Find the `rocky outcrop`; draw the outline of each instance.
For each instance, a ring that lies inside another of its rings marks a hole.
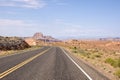
[[[31,46],[35,46],[36,44],[36,40],[33,38],[25,38],[25,41]]]
[[[43,33],[38,32],[34,34],[32,38],[36,40],[40,40],[46,42],[56,42],[61,40],[56,39],[51,36],[47,36],[42,34]]]
[[[30,47],[23,39],[16,37],[4,37],[0,36],[0,50],[19,50],[24,49]]]
[[[35,39],[42,39],[44,37],[42,33],[38,32],[34,34],[33,37]]]

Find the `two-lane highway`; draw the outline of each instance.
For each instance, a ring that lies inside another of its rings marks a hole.
[[[94,80],[96,79],[92,79],[89,75],[85,75],[88,74],[83,72],[85,71],[81,71],[79,67],[79,65],[75,65],[78,63],[74,63],[66,53],[64,50],[58,47],[44,47],[41,49],[29,52],[21,53],[23,54],[18,54],[6,57],[0,58],[0,80]],[[105,78],[104,80],[106,80]]]

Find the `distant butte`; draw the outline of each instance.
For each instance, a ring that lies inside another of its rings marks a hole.
[[[40,32],[38,32],[36,33],[31,37],[26,37],[25,40],[29,45],[33,45],[44,44],[46,42],[60,42],[60,40],[56,39],[51,36],[42,35],[44,34]]]

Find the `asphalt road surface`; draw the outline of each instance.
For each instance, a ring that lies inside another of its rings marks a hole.
[[[58,47],[44,47],[42,48],[37,50],[26,52],[21,54],[17,54],[0,58],[0,80],[105,80],[110,80],[104,76],[101,76],[102,74],[100,76],[96,76],[96,78],[96,79],[95,78],[95,76],[92,74],[92,76],[87,74],[84,70],[84,69],[81,68],[79,64],[74,61],[75,60],[71,58],[66,51]],[[93,71],[97,73],[95,74],[101,74],[96,71]],[[92,77],[93,75],[94,77]]]

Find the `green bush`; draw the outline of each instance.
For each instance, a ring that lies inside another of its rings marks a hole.
[[[118,66],[120,69],[120,57],[118,60]]]
[[[116,71],[115,74],[117,76],[120,78],[120,69]]]
[[[77,51],[75,50],[71,51],[74,53],[77,53]]]
[[[120,67],[120,58],[118,59],[107,58],[105,61],[105,62],[110,64],[111,66],[116,67]]]
[[[72,47],[72,51],[73,53],[77,53],[78,52],[76,47]]]
[[[85,51],[81,49],[78,51],[81,53],[85,53]]]
[[[111,58],[108,58],[104,61],[114,67],[117,67],[118,66],[116,60],[115,60]]]
[[[102,57],[101,56],[100,54],[95,54],[94,56],[98,58]]]
[[[76,50],[78,48],[76,47],[72,48]]]
[[[70,47],[70,49],[76,50],[78,48],[74,46],[75,47]]]

